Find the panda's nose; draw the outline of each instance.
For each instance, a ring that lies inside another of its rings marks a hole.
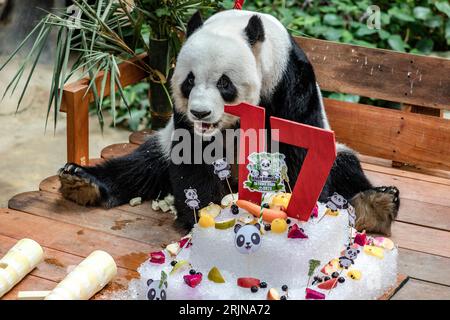
[[[204,118],[210,115],[211,113],[211,111],[200,111],[192,110],[190,111],[198,120],[199,118],[199,120]]]

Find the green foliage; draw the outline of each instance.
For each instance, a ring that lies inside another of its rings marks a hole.
[[[17,105],[18,110],[43,49],[52,30],[57,31],[53,76],[47,110],[47,120],[52,108],[55,115],[55,128],[62,99],[63,86],[73,77],[81,78],[90,77],[88,87],[92,90],[96,109],[100,124],[103,128],[103,97],[107,84],[112,93],[117,86],[120,102],[116,100],[116,95],[112,94],[108,101],[113,117],[113,125],[117,121],[116,106],[123,105],[129,108],[126,94],[119,81],[120,73],[118,66],[120,62],[136,57],[142,52],[152,50],[148,46],[148,37],[164,37],[170,40],[170,54],[174,59],[182,43],[182,33],[188,17],[198,9],[217,8],[220,2],[209,0],[136,0],[132,6],[124,0],[113,1],[107,0],[98,0],[93,3],[82,0],[73,0],[73,6],[54,12],[49,12],[20,44],[3,65],[0,66],[0,71],[23,49],[26,42],[34,38],[34,44],[4,92],[3,97],[8,93],[13,95],[27,68],[31,69],[28,74]],[[150,74],[150,80],[168,87],[167,78],[168,70],[155,70],[143,61],[138,66]],[[100,84],[93,81],[101,72],[110,73],[111,82],[105,76]],[[130,116],[143,114],[134,110],[130,110]],[[75,63],[71,64],[70,55],[76,55]]]
[[[290,30],[293,35],[300,35],[375,48],[380,48],[419,54],[429,54],[437,52],[448,52],[450,48],[450,6],[447,0],[334,0],[256,0],[246,2],[245,9],[268,13],[275,16]],[[399,108],[399,104],[395,103],[356,96],[352,95],[324,92],[324,96],[336,99],[393,108]],[[380,29],[370,29],[367,25],[368,14],[366,9],[373,4],[380,7]]]
[[[253,1],[247,1],[245,9],[269,13],[276,16],[294,35],[301,35],[370,47],[382,48],[411,53],[428,54],[435,51],[449,51],[450,43],[450,5],[447,0],[381,0],[377,1],[365,0],[314,0],[310,1],[300,0],[257,0]],[[372,4],[380,6],[381,16],[381,30],[367,28],[367,8]]]

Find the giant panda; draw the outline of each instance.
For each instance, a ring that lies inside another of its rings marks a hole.
[[[204,206],[212,202],[218,203],[228,190],[215,174],[211,163],[202,162],[195,164],[186,163],[176,164],[171,159],[171,151],[175,144],[171,136],[176,129],[184,129],[193,137],[214,137],[221,134],[226,129],[239,127],[238,118],[224,113],[224,105],[234,105],[244,102],[265,107],[267,119],[266,128],[270,127],[269,117],[274,116],[325,129],[330,129],[312,66],[305,54],[278,20],[271,15],[239,10],[228,10],[214,14],[203,23],[200,13],[194,14],[187,25],[186,40],[179,54],[171,83],[174,104],[173,115],[167,125],[129,155],[109,160],[97,166],[85,167],[68,163],[59,172],[63,197],[84,205],[101,205],[108,208],[123,204],[135,197],[152,199],[170,192],[175,196],[175,206],[178,213],[177,222],[188,229],[195,223],[192,211],[185,204],[184,189],[197,188],[200,203]],[[390,226],[399,209],[399,190],[394,187],[374,187],[365,176],[355,152],[343,145],[338,144],[336,159],[319,200],[324,202],[336,192],[349,200],[355,208],[357,219],[357,228],[390,235]],[[290,181],[294,184],[307,151],[293,146],[280,144],[279,149],[285,155]],[[207,147],[207,142],[202,142],[202,148]]]

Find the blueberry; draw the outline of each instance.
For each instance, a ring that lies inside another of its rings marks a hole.
[[[339,277],[338,280],[339,283],[344,283],[345,281],[346,280],[342,277]]]
[[[188,272],[192,275],[196,274],[196,271],[193,269],[192,269]]]
[[[287,224],[290,224],[291,222],[290,218],[289,220],[288,218],[286,221]]]
[[[332,278],[338,278],[339,277],[339,273],[337,272],[333,272],[332,274]]]
[[[280,300],[287,300],[287,297],[284,295],[280,297]]]
[[[267,288],[267,283],[265,282],[260,282],[260,288]]]
[[[197,272],[198,275],[202,276],[202,273],[201,272]]]
[[[322,279],[325,281],[331,280],[330,279],[330,277],[328,276],[326,276]]]
[[[175,261],[174,259],[171,263],[171,266],[175,266],[177,263],[176,259]]]
[[[271,225],[270,224],[266,224],[264,227],[265,231],[270,231],[271,229]]]
[[[283,285],[282,287],[282,291],[286,291],[284,292],[288,291],[288,286],[287,285]]]
[[[270,207],[268,203],[265,203],[261,206],[264,208],[270,208]]]
[[[232,204],[231,207],[231,212],[235,215],[239,214],[239,209],[237,205],[236,204]]]
[[[256,286],[252,286],[251,288],[251,292],[256,293],[258,291],[258,287]]]

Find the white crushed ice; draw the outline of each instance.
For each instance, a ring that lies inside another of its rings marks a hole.
[[[128,290],[114,294],[113,299],[146,299],[148,279],[160,280],[162,269],[168,274],[167,299],[266,299],[269,288],[276,288],[280,294],[284,294],[280,286],[285,285],[289,286],[288,299],[305,299],[305,288],[308,281],[309,259],[321,260],[321,264],[315,271],[314,275],[322,275],[319,270],[332,259],[341,256],[341,252],[348,243],[350,232],[348,224],[348,214],[346,210],[340,210],[338,216],[326,216],[318,223],[326,209],[325,205],[319,203],[319,218],[310,219],[307,223],[299,223],[309,238],[305,239],[287,239],[287,233],[277,234],[269,231],[262,235],[262,244],[259,250],[249,255],[239,253],[234,246],[234,228],[223,230],[195,226],[192,235],[192,246],[183,250],[176,258],[177,261],[188,260],[196,271],[203,274],[202,282],[193,289],[184,283],[183,276],[189,274],[189,266],[170,275],[172,257],[166,252],[166,260],[164,264],[156,264],[146,261],[138,269],[142,279],[130,281]],[[330,291],[320,289],[310,284],[309,288],[324,293],[327,299],[376,299],[381,296],[396,283],[397,273],[397,248],[390,250],[384,249],[384,260],[369,255],[360,247],[360,253],[349,270],[356,269],[362,273],[361,280],[353,280],[347,276],[348,270],[343,270],[341,275],[345,280]],[[260,279],[268,284],[267,288],[260,288],[255,294],[250,289],[237,286],[236,282],[238,277],[251,277]],[[210,281],[207,277],[209,270],[213,267],[218,267],[226,282],[221,284]],[[222,209],[219,219],[235,218],[228,209]],[[291,217],[291,225],[299,222]]]

